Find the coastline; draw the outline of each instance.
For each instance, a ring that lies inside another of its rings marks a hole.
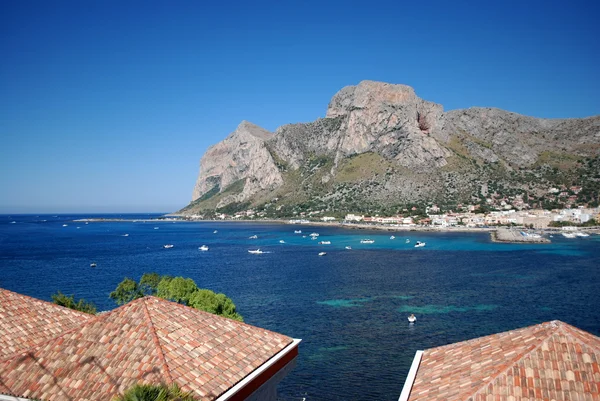
[[[77,219],[72,222],[146,222],[157,223],[161,222],[202,223],[263,224],[281,224],[295,226],[335,227],[353,230],[373,230],[391,232],[403,231],[457,233],[477,233],[486,232],[490,233],[490,241],[500,243],[527,243],[542,244],[551,243],[550,239],[543,236],[539,238],[522,235],[521,231],[526,229],[519,227],[510,228],[499,226],[476,227],[454,226],[405,226],[378,224],[369,224],[334,222],[321,222],[317,221],[305,223],[290,223],[289,219],[232,220],[223,220],[219,219],[205,220],[186,219],[186,216],[169,214],[161,218],[149,219],[100,218]],[[546,234],[559,234],[563,232],[560,228],[550,227],[536,230]],[[600,234],[600,227],[578,227],[577,230],[591,233]]]

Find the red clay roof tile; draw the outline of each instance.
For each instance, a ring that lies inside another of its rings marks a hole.
[[[99,316],[83,319],[78,325],[72,324],[60,332],[52,331],[28,349],[22,349],[16,354],[0,356],[0,393],[46,400],[60,399],[107,400],[138,382],[175,382],[184,390],[194,392],[200,400],[214,400],[282,350],[294,340],[286,336],[157,298],[146,297]],[[27,310],[46,310],[47,306],[28,299]],[[27,337],[36,338],[40,331],[29,331]]]
[[[409,398],[410,401],[458,400],[479,401],[501,401],[600,400],[600,375],[599,371],[600,353],[600,338],[559,321],[554,321],[427,350],[423,354]]]
[[[77,326],[93,317],[92,315],[65,308],[54,304],[29,297],[0,288],[0,359],[22,350],[30,348]]]

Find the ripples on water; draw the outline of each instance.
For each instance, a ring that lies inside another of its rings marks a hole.
[[[554,244],[530,245],[496,244],[490,242],[487,234],[397,232],[395,241],[389,239],[390,233],[346,230],[336,228],[238,223],[105,222],[88,224],[72,222],[73,216],[0,216],[0,286],[48,301],[57,290],[93,301],[102,310],[116,307],[107,296],[125,276],[137,279],[147,271],[190,277],[200,286],[226,293],[233,299],[246,322],[302,339],[297,366],[279,386],[280,399],[286,400],[397,400],[415,351],[555,319],[559,319],[596,334],[600,334],[599,292],[600,276],[600,242],[598,237],[571,240],[554,237]],[[319,240],[330,240],[332,245],[322,245],[301,236],[314,231],[321,233]],[[419,318],[415,325],[409,325],[406,319],[411,312]],[[259,248],[269,253],[254,256],[246,250]],[[360,244],[360,238],[375,238],[375,244]],[[417,240],[427,242],[426,248],[413,248]],[[200,253],[197,248],[205,243],[211,249]],[[174,244],[173,249],[163,249],[164,244]],[[320,251],[327,251],[326,257],[317,256]],[[300,227],[305,234],[293,234]],[[97,262],[97,268],[90,268],[90,262]],[[248,239],[256,233],[259,239]]]

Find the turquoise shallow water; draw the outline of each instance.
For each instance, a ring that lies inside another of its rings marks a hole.
[[[201,286],[229,294],[248,323],[303,339],[297,366],[279,386],[280,398],[286,400],[394,400],[398,398],[415,351],[555,319],[561,320],[600,335],[600,237],[571,240],[556,237],[551,245],[492,244],[488,234],[396,232],[396,240],[389,240],[391,233],[333,228],[265,224],[237,223],[106,222],[88,224],[72,222],[74,216],[0,216],[0,286],[46,300],[58,290],[94,301],[102,310],[116,307],[107,296],[125,276],[137,279],[146,271],[191,277]],[[411,312],[418,316],[417,324],[409,326],[406,318]],[[318,241],[301,237],[312,232],[321,233]],[[259,248],[268,253],[252,256],[246,250]],[[414,249],[416,240],[426,241],[427,247]],[[375,244],[359,244],[362,238],[374,238]],[[210,247],[209,252],[199,252],[197,248],[204,243]],[[319,240],[331,240],[331,245],[319,245]],[[173,249],[164,249],[163,244],[174,244]],[[318,257],[320,251],[327,251],[327,256]],[[303,234],[293,234],[294,229],[301,229]],[[93,260],[98,268],[88,267]]]

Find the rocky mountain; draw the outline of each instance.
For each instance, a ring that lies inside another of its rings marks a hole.
[[[561,199],[547,195],[550,189],[585,184],[579,202],[597,202],[600,173],[600,116],[580,119],[539,119],[492,108],[474,108],[444,112],[441,105],[419,98],[411,87],[363,80],[359,85],[342,88],[330,101],[325,118],[313,122],[285,125],[272,133],[245,121],[223,141],[209,148],[202,158],[199,175],[190,205],[180,211],[183,215],[218,210],[231,212],[248,208],[277,210],[280,215],[294,215],[309,211],[348,212],[382,212],[394,213],[411,204],[437,203],[451,207],[462,203],[486,205],[493,198],[502,197],[525,206],[533,203],[556,202]]]

